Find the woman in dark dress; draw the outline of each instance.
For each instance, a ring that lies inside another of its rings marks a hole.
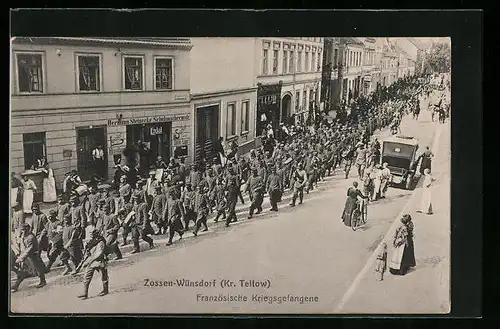
[[[357,188],[359,184],[355,181],[354,183],[353,181],[353,186],[348,189],[347,194],[347,198],[344,209],[342,215],[342,219],[344,224],[349,227],[351,226],[351,216],[352,212],[357,206],[357,200],[358,196],[364,199],[368,198],[367,197],[363,195],[361,191]]]
[[[416,265],[414,250],[413,234],[414,226],[410,215],[406,213],[401,220],[401,226],[396,231],[394,237],[392,246],[393,248],[393,254],[389,263],[390,272],[395,275],[405,275],[410,267],[415,267]]]

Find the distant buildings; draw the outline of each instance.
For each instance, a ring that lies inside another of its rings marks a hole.
[[[321,101],[330,109],[335,109],[342,100],[349,102],[360,95],[366,95],[376,90],[377,86],[389,86],[398,79],[406,76],[415,74],[417,69],[416,65],[418,55],[421,50],[421,46],[415,44],[411,38],[356,38],[340,37],[338,38],[325,38],[325,54],[323,61],[322,81],[323,85]]]

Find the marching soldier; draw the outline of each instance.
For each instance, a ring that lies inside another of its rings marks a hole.
[[[184,214],[183,208],[177,194],[174,190],[170,190],[170,197],[167,201],[167,219],[169,231],[169,239],[166,245],[168,246],[172,245],[172,242],[175,232],[177,232],[181,240],[184,232],[181,218],[183,218]]]
[[[275,167],[271,167],[271,173],[268,179],[266,189],[269,195],[269,196],[271,207],[270,211],[278,211],[278,209],[277,205],[281,197],[282,189],[282,179],[276,172],[276,171]]]
[[[48,242],[47,232],[48,220],[46,215],[40,211],[40,207],[39,204],[33,204],[32,209],[33,213],[32,220],[32,233],[36,236],[38,244],[38,249],[40,256],[42,251],[46,251],[47,253],[49,241]]]
[[[189,231],[189,224],[192,219],[195,223],[196,221],[194,210],[194,201],[196,192],[192,190],[192,186],[189,184],[187,184],[185,189],[183,201],[183,205],[185,210],[184,215],[184,227],[185,231]]]
[[[105,252],[106,244],[106,240],[102,237],[97,229],[93,229],[91,233],[91,238],[86,247],[86,257],[82,267],[87,267],[84,276],[84,286],[83,293],[77,296],[79,298],[83,300],[88,299],[88,292],[94,272],[97,271],[101,273],[102,287],[103,287],[102,291],[97,296],[106,296],[109,292],[109,280],[107,266],[107,257]]]
[[[98,208],[99,204],[98,203],[101,198],[101,195],[96,188],[97,187],[91,187],[90,189],[91,193],[89,197],[89,209],[88,214],[89,222],[93,225],[95,225],[97,221],[97,216]]]
[[[52,209],[49,213],[49,222],[47,228],[47,232],[49,241],[48,256],[49,261],[46,267],[48,272],[49,272],[53,264],[63,251],[62,228],[63,222],[57,218],[57,214],[56,210]]]
[[[264,189],[264,185],[262,177],[258,173],[258,169],[253,167],[252,171],[252,175],[249,179],[247,183],[247,191],[250,191],[252,198],[252,202],[250,206],[248,219],[251,219],[253,217],[253,213],[255,209],[257,210],[256,214],[262,213],[262,206]]]
[[[58,220],[64,221],[65,216],[70,213],[70,207],[71,207],[68,201],[64,195],[60,195],[58,198],[58,205],[56,206],[57,216]]]
[[[155,194],[153,198],[151,210],[149,211],[151,214],[151,221],[154,222],[158,230],[154,235],[161,235],[162,233],[166,233],[167,228],[165,222],[166,221],[165,214],[165,210],[167,200],[166,196],[162,192],[162,187],[158,185],[155,189]]]
[[[385,198],[386,197],[386,193],[391,177],[391,173],[389,168],[388,167],[388,163],[384,162],[386,163],[383,163],[381,173],[381,181],[380,190],[381,198]]]
[[[194,200],[194,211],[196,218],[196,226],[193,232],[194,236],[197,236],[198,232],[202,224],[204,227],[203,232],[208,231],[207,221],[208,209],[208,199],[205,193],[204,187],[202,185],[198,185]]]
[[[117,238],[119,227],[120,229],[120,223],[118,219],[118,216],[111,213],[109,205],[106,204],[104,207],[104,212],[101,217],[101,221],[96,226],[96,228],[105,239],[107,248],[107,254],[114,253],[116,256],[115,260],[122,259],[122,254],[118,246]]]
[[[140,238],[145,241],[149,244],[150,249],[154,249],[154,244],[153,239],[148,235],[154,232],[151,226],[150,221],[147,210],[147,205],[141,193],[137,193],[139,194],[134,195],[134,212],[135,220],[132,224],[132,235],[134,246],[134,250],[130,253],[134,254],[140,252],[140,247],[139,240]]]
[[[226,219],[226,212],[225,210],[227,206],[226,192],[224,189],[224,182],[220,181],[218,177],[216,186],[214,190],[216,206],[216,212],[217,210],[216,216],[214,220],[214,222],[218,222],[219,217],[222,215],[222,219]]]
[[[61,261],[66,265],[66,269],[63,275],[66,275],[70,273],[72,269],[68,262],[70,259],[75,268],[79,265],[82,259],[83,255],[82,250],[83,250],[82,229],[79,225],[72,224],[72,218],[70,214],[65,216],[62,235],[63,245],[63,251],[61,257]]]
[[[289,205],[293,207],[295,206],[296,200],[298,196],[299,198],[299,204],[302,204],[303,200],[303,193],[304,187],[308,180],[307,174],[302,163],[299,163],[298,166],[293,175],[294,184],[293,187],[293,194],[292,201]]]
[[[45,277],[46,269],[44,264],[40,257],[40,252],[38,248],[38,241],[34,234],[31,232],[31,228],[29,224],[23,224],[22,229],[21,251],[20,255],[16,258],[15,263],[21,265],[17,273],[17,280],[11,288],[11,292],[16,292],[23,280],[30,276],[30,274],[36,274],[40,281],[36,288],[41,288],[46,285],[46,281]]]

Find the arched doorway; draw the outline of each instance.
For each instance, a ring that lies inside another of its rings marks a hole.
[[[289,94],[284,95],[281,102],[281,113],[280,122],[287,124],[289,122],[291,114],[291,95]]]

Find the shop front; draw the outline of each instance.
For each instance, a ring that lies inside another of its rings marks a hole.
[[[89,180],[94,174],[106,180],[108,176],[107,164],[106,139],[106,126],[88,126],[86,127],[76,127],[77,152],[77,170],[82,180]],[[95,151],[100,152],[102,149],[102,154]]]
[[[278,84],[268,85],[258,84],[257,95],[257,110],[256,135],[260,136],[269,123],[275,131],[279,127],[281,110],[281,98],[282,80]]]

